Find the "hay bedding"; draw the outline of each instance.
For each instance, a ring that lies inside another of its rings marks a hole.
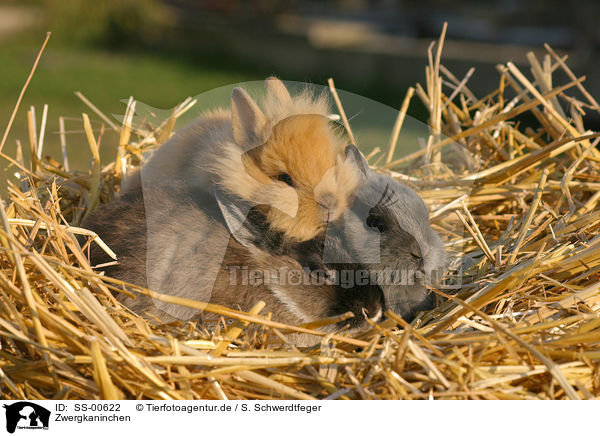
[[[530,71],[521,70],[511,63],[498,66],[498,88],[478,99],[467,86],[469,76],[459,80],[440,64],[443,36],[430,51],[426,85],[409,89],[387,150],[370,156],[373,166],[394,176],[410,179],[431,206],[433,225],[441,232],[455,256],[442,291],[435,289],[441,305],[409,325],[393,314],[360,338],[325,334],[312,330],[319,325],[287,326],[272,322],[259,304],[249,313],[188,301],[178,301],[222,315],[223,320],[212,333],[188,323],[162,325],[131,313],[114,299],[110,290],[147,293],[171,302],[175,299],[98,275],[86,262],[86,246],[78,246],[73,234],[86,234],[89,242],[103,244],[93,234],[75,226],[90,207],[113,198],[125,169],[137,163],[142,152],[163,142],[171,135],[175,120],[194,103],[186,100],[167,120],[130,125],[136,103],[131,99],[122,126],[111,126],[108,119],[91,104],[101,123],[120,132],[119,155],[114,162],[101,168],[97,134],[86,115],[81,119],[94,160],[90,173],[74,173],[52,158],[25,163],[21,157],[3,156],[22,177],[21,184],[9,184],[9,199],[0,206],[0,379],[3,399],[116,399],[127,398],[178,399],[338,398],[343,399],[588,399],[600,396],[600,208],[599,135],[585,128],[586,113],[600,111],[600,107],[561,58],[549,46],[543,60],[529,55]],[[422,150],[395,162],[391,158],[407,107],[415,94],[430,110],[431,136]],[[311,331],[322,336],[321,346],[300,350],[286,343],[285,332]],[[41,143],[33,135],[29,141],[34,155]],[[534,122],[520,122],[527,113]],[[350,128],[340,106],[343,122]]]

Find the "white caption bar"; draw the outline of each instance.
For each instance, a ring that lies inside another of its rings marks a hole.
[[[308,435],[367,435],[376,433],[422,435],[485,435],[534,434],[555,435],[574,434],[585,429],[597,429],[593,420],[598,409],[598,402],[441,401],[402,402],[396,401],[132,401],[0,401],[5,413],[0,413],[0,434],[86,436],[99,434],[106,435],[140,434],[145,436],[158,435],[164,436],[193,434],[198,435]]]

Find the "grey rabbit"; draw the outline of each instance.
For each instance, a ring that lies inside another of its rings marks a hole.
[[[369,271],[383,291],[386,307],[410,321],[418,311],[434,308],[434,296],[424,285],[439,283],[446,267],[446,252],[443,242],[430,225],[428,208],[420,196],[412,189],[386,175],[376,173],[370,170],[361,154],[356,158],[362,162],[362,170],[366,180],[356,191],[354,201],[341,218],[328,227],[323,249],[323,262],[338,269],[335,265],[361,265]]]

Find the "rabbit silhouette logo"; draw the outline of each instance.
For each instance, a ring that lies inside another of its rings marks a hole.
[[[6,431],[11,434],[15,432],[16,429],[43,429],[48,430],[51,412],[45,408],[34,403],[25,401],[21,401],[8,405],[4,405],[6,416]]]

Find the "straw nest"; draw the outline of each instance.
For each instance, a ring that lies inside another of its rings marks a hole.
[[[600,112],[600,107],[565,63],[549,46],[543,60],[529,55],[530,71],[522,71],[510,62],[498,66],[499,87],[481,99],[472,94],[467,85],[472,70],[461,81],[440,64],[443,37],[430,50],[426,85],[409,89],[387,149],[369,156],[375,168],[415,184],[431,207],[433,226],[442,234],[454,256],[444,287],[436,290],[440,306],[409,324],[394,314],[362,336],[326,335],[314,329],[320,325],[290,326],[272,322],[259,304],[249,313],[192,301],[176,301],[222,315],[224,322],[210,333],[190,323],[164,325],[131,313],[114,299],[112,290],[147,293],[170,302],[175,299],[98,275],[86,260],[86,246],[80,247],[73,235],[87,235],[90,244],[103,244],[94,234],[77,226],[85,213],[117,192],[124,170],[137,163],[143,151],[161,144],[170,136],[176,119],[194,102],[186,100],[163,122],[131,126],[135,102],[131,99],[122,125],[115,125],[90,103],[101,124],[120,133],[119,154],[114,162],[102,167],[97,143],[103,127],[94,130],[86,114],[81,121],[94,158],[91,171],[77,174],[53,158],[37,159],[43,139],[31,134],[32,163],[0,153],[22,177],[20,184],[9,184],[9,197],[0,206],[0,375],[2,399],[111,399],[134,398],[169,399],[255,399],[278,398],[311,399],[586,399],[600,396],[600,233],[600,153],[596,146],[600,135],[585,128],[586,112]],[[407,108],[415,93],[430,111],[431,135],[422,150],[395,162],[391,159]],[[286,343],[285,334],[297,330],[322,336],[321,345],[300,350]],[[330,80],[346,128],[350,130],[341,105]]]

